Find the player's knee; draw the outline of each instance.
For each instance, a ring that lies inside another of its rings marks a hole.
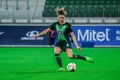
[[[54,53],[60,53],[61,51],[61,49],[56,47],[54,49]]]
[[[68,55],[68,58],[73,59],[73,55]]]
[[[60,51],[56,51],[55,49],[54,53],[56,54],[60,54]]]

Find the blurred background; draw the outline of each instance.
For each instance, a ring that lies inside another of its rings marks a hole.
[[[51,23],[53,20],[53,18],[56,18],[55,8],[58,7],[64,7],[67,12],[67,17],[69,18],[68,20],[73,23],[77,23],[76,18],[83,19],[83,18],[88,21],[85,23],[90,23],[91,18],[95,18],[97,20],[102,20],[101,23],[104,22],[102,23],[108,22],[105,20],[110,20],[111,24],[113,20],[113,23],[119,23],[120,21],[119,19],[120,15],[120,1],[118,0],[64,0],[66,1],[62,0],[0,0],[0,17],[1,23],[7,22],[12,23],[16,23],[21,21],[21,23],[32,23],[36,22],[41,23],[46,23],[50,21]],[[82,21],[78,21],[78,23],[82,23]],[[109,18],[111,19],[108,19]]]
[[[120,46],[116,44],[120,42],[120,0],[0,0],[0,31],[2,35],[0,35],[1,41],[1,45],[36,45],[38,44],[39,46],[38,40],[41,40],[43,46],[45,44],[46,46],[49,42],[49,35],[44,39],[40,37],[39,39],[35,41],[27,37],[31,37],[33,35],[37,34],[44,29],[45,29],[50,26],[50,24],[57,21],[58,20],[57,17],[55,10],[55,8],[60,7],[58,8],[64,7],[64,8],[67,12],[67,16],[66,21],[71,23],[73,25],[73,29],[77,37],[77,41],[80,42],[92,42],[96,44],[101,44],[101,42],[104,42],[108,46],[115,45]],[[100,36],[98,40],[94,38],[97,38],[97,32],[99,36]],[[26,42],[30,42],[30,44],[26,44]],[[90,30],[92,35],[92,36],[89,35],[90,34]],[[89,34],[88,35],[89,36],[85,35],[85,34]],[[74,27],[77,26],[77,29]],[[87,26],[88,27],[83,27],[83,26]],[[96,27],[92,27],[94,26],[98,26]],[[98,27],[99,26],[103,26],[102,27]],[[81,35],[78,33],[82,33]],[[95,36],[96,37],[91,37],[93,36]],[[83,30],[80,29],[84,28],[83,29]],[[96,32],[96,34],[93,33]],[[89,38],[89,39],[86,38],[90,37]],[[27,26],[29,27],[24,27]],[[8,36],[7,38],[5,37]],[[5,40],[7,39],[8,41]],[[28,34],[29,32],[29,36]]]

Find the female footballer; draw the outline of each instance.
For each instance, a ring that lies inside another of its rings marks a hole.
[[[76,55],[77,54],[73,54],[73,53],[70,42],[69,37],[70,35],[75,45],[78,50],[82,50],[80,46],[79,48],[78,42],[77,44],[76,38],[73,32],[71,24],[65,21],[66,13],[66,11],[64,11],[64,8],[56,8],[55,10],[57,14],[58,20],[58,22],[53,23],[50,27],[44,30],[40,33],[39,34],[34,36],[34,38],[37,38],[38,36],[42,36],[46,34],[52,30],[55,30],[56,31],[57,39],[58,37],[57,42],[54,48],[54,52],[57,63],[59,67],[60,67],[58,71],[65,71],[64,67],[63,69],[62,61],[60,55],[61,52],[64,51],[66,52],[69,58],[74,59],[81,59],[92,63],[94,62],[92,58],[88,57],[85,57],[78,54]]]

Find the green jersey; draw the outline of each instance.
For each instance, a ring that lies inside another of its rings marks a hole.
[[[50,29],[55,30],[57,34],[58,41],[68,41],[66,42],[70,43],[69,37],[69,33],[72,32],[73,32],[71,24],[66,22],[67,23],[61,24],[58,22],[53,23],[50,27]]]

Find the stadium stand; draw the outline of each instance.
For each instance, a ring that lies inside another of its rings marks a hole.
[[[45,0],[1,0],[0,11],[0,18],[3,19],[10,19],[8,18],[21,19],[38,18],[42,17],[42,12],[44,8],[44,6]]]
[[[57,7],[64,7],[67,12],[67,20],[72,23],[87,23],[94,22],[105,23],[107,20],[109,23],[109,20],[114,22],[115,23],[119,23],[120,21],[120,1],[118,0],[0,0],[0,23],[34,23],[50,23],[55,21],[56,20],[56,16],[55,9]]]
[[[43,13],[43,17],[54,17],[56,16],[54,10],[57,6],[60,7],[64,7],[65,9],[66,11],[67,9],[68,15],[66,16],[71,17],[120,17],[120,10],[119,12],[120,1],[118,0],[64,0],[66,1],[60,0],[46,0],[46,1]]]

